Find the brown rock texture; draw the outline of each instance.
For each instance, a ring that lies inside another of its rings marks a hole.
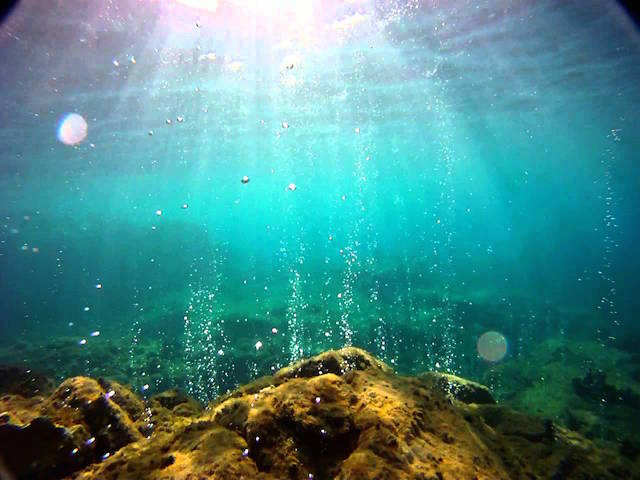
[[[60,478],[93,462],[101,460],[125,445],[143,439],[140,429],[144,426],[143,418],[145,410],[144,403],[126,388],[116,383],[82,377],[75,377],[65,381],[48,397],[29,395],[36,392],[4,393],[0,398],[0,410],[5,418],[0,421],[0,459],[5,468],[17,478],[39,479]],[[23,373],[27,378],[32,375],[29,370]]]
[[[86,455],[82,463],[56,471],[56,455],[46,459],[55,476],[39,478],[118,479],[164,479],[168,480],[233,479],[295,480],[348,479],[604,479],[639,478],[637,466],[613,452],[600,449],[579,435],[555,426],[552,422],[527,416],[496,404],[487,388],[454,376],[435,373],[414,377],[397,376],[388,366],[366,352],[356,348],[344,348],[304,360],[240,388],[202,408],[197,402],[173,390],[152,397],[146,405],[123,387],[85,378],[70,378],[38,405],[48,424],[40,416],[21,428],[44,428],[52,438],[46,441],[62,450],[72,447],[58,435],[61,428],[72,441],[93,434],[99,454],[108,448],[109,457]],[[30,478],[23,469],[15,472],[18,478]],[[0,455],[12,469],[0,442]]]
[[[426,372],[419,375],[419,378],[432,389],[439,391],[452,400],[454,399],[467,404],[473,403],[482,404],[492,404],[496,403],[489,389],[485,386],[480,384],[454,375],[435,372]]]

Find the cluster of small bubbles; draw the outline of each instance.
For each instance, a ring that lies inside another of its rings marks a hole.
[[[353,286],[359,276],[358,267],[358,256],[355,250],[358,241],[351,241],[353,246],[349,246],[341,250],[345,263],[345,268],[342,280],[342,291],[336,295],[339,301],[340,317],[338,325],[345,346],[352,346],[353,331],[350,324],[350,315],[355,307]],[[351,240],[351,236],[358,237],[358,222],[353,234],[348,236]]]
[[[602,239],[603,249],[600,267],[597,272],[600,279],[603,293],[599,303],[596,307],[613,326],[620,326],[620,321],[616,299],[617,295],[616,280],[613,274],[612,258],[615,250],[619,245],[616,239],[617,220],[614,212],[617,205],[616,195],[613,188],[613,178],[616,161],[616,144],[607,147],[602,156],[601,163],[603,170],[603,190],[599,196],[603,204],[603,214],[600,227],[595,230],[602,230]],[[608,136],[615,142],[620,142],[622,137],[618,134],[623,130],[615,127]],[[615,340],[614,336],[609,336],[608,340]]]
[[[152,415],[153,417],[153,413],[151,407],[146,407],[143,416],[142,420],[143,424],[143,428],[141,429],[141,433],[145,434],[147,439],[149,439],[153,431],[154,425]]]
[[[131,331],[132,337],[129,349],[129,366],[131,370],[137,374],[138,372],[138,354],[137,350],[142,330],[138,315],[144,315],[144,308],[139,305],[139,303],[134,301],[133,306],[135,315],[131,325]],[[137,298],[138,292],[136,288],[134,296],[134,300]]]
[[[379,355],[383,361],[387,361],[386,330],[386,323],[383,316],[379,316],[378,321],[375,327],[375,338],[374,342],[377,348],[377,351],[380,352]]]
[[[445,85],[438,79],[434,85],[435,94],[430,105],[438,127],[438,152],[435,157],[434,170],[441,172],[441,179],[438,183],[440,194],[433,203],[429,205],[430,217],[434,223],[428,227],[431,233],[431,240],[424,233],[422,240],[433,248],[433,260],[428,260],[430,266],[428,271],[441,286],[439,294],[442,302],[431,308],[431,314],[437,321],[437,345],[432,342],[420,342],[410,347],[428,348],[421,357],[431,361],[438,358],[446,371],[454,372],[459,364],[458,357],[455,353],[463,312],[457,310],[451,302],[451,290],[457,280],[454,262],[455,242],[456,192],[454,178],[456,163],[453,134],[455,125],[455,110],[450,108],[443,100],[446,96]],[[407,291],[409,298],[414,297]],[[414,315],[414,321],[419,321]]]
[[[302,356],[303,350],[300,344],[300,338],[303,328],[299,314],[303,302],[300,293],[301,286],[300,273],[295,269],[291,269],[292,278],[289,281],[291,289],[291,294],[288,300],[288,304],[286,314],[289,336],[290,334],[289,347],[290,360],[293,362],[299,360]]]
[[[251,360],[250,362],[249,360],[248,371],[251,379],[252,378],[256,378],[259,376],[258,367],[257,363],[255,361]]]
[[[219,286],[222,281],[222,277],[219,266],[220,259],[217,249],[212,259],[205,264],[201,265],[205,258],[195,259],[192,265],[192,277],[197,276],[190,284],[192,291],[188,311],[184,318],[186,366],[189,377],[187,388],[188,392],[193,396],[204,402],[220,394],[220,382],[223,378],[228,380],[233,378],[233,365],[229,368],[222,368],[222,358],[229,347],[229,342],[224,331],[224,319],[222,315],[222,305],[218,302]],[[204,276],[207,270],[212,269],[212,274]]]

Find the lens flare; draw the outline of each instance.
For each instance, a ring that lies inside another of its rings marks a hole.
[[[88,131],[88,126],[86,120],[80,115],[75,113],[71,113],[64,116],[58,127],[57,136],[59,141],[67,145],[76,145],[82,142],[86,138]]]
[[[477,345],[478,354],[485,360],[491,362],[498,362],[504,358],[507,352],[507,341],[503,334],[495,331],[489,331],[484,333],[478,338]]]

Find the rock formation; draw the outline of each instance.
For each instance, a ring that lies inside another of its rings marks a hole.
[[[478,479],[604,479],[639,478],[638,464],[612,451],[600,449],[586,439],[551,422],[521,414],[497,404],[486,387],[454,376],[431,372],[415,377],[398,376],[386,365],[363,350],[348,348],[337,351],[330,351],[282,369],[272,376],[261,378],[211,402],[206,408],[179,392],[169,391],[152,397],[145,403],[120,384],[83,377],[69,378],[47,397],[7,393],[0,400],[0,411],[5,411],[5,420],[0,419],[0,458],[16,478],[140,479],[278,479]]]

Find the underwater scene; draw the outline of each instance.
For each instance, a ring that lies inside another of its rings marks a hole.
[[[640,34],[633,7],[617,1],[491,0],[23,0],[5,9],[0,31],[0,479],[534,479],[640,479],[640,329],[637,325],[640,260]]]

